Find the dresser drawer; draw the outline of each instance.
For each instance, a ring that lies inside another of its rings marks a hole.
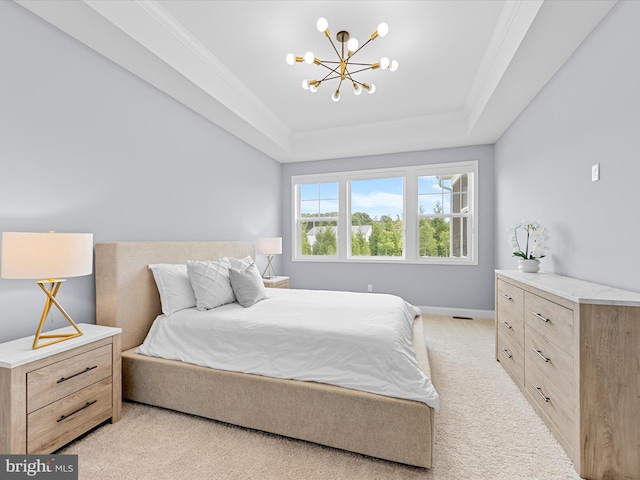
[[[501,364],[506,369],[513,379],[515,383],[521,387],[524,382],[524,355],[521,348],[509,335],[506,331],[498,330],[497,349],[497,357]]]
[[[546,342],[552,342],[561,349],[570,354],[573,350],[573,327],[574,313],[571,309],[564,307],[549,300],[538,296],[527,291],[525,297],[525,321],[527,330],[532,329],[538,332]]]
[[[515,328],[522,327],[524,306],[524,291],[520,288],[513,285],[502,280],[498,279],[497,284],[497,307],[500,317],[507,317],[503,320],[510,322]]]
[[[542,410],[553,425],[562,436],[567,444],[573,448],[573,439],[574,417],[573,411],[574,405],[573,395],[571,399],[563,394],[562,390],[546,376],[542,372],[535,364],[530,365],[527,362],[527,367],[525,371],[525,388],[535,403]]]
[[[500,310],[497,317],[497,328],[498,334],[503,334],[504,338],[509,338],[512,344],[517,345],[521,351],[523,349],[524,339],[524,326],[521,319],[507,315],[506,315]]]
[[[47,453],[53,451],[106,420],[112,416],[112,385],[111,378],[107,378],[101,381],[57,401],[32,413],[27,416],[27,454]]]
[[[112,375],[112,348],[109,344],[27,373],[27,413],[32,412],[96,382]]]
[[[575,399],[574,380],[574,365],[572,356],[545,338],[536,331],[532,329],[527,329],[525,343],[525,364],[529,369],[529,366],[535,366],[560,392],[572,405]]]

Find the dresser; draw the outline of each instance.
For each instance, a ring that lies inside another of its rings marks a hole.
[[[526,273],[498,270],[496,276],[496,357],[572,459],[576,470],[582,478],[594,480],[640,479],[640,294],[548,273]]]
[[[120,339],[121,329],[89,324],[79,324],[82,336],[34,350],[32,348],[33,336],[0,344],[0,454],[49,454],[106,420],[119,421],[121,414],[121,382]],[[54,332],[67,332],[72,327],[67,327]]]

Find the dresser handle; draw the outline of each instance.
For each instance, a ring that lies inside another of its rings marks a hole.
[[[538,313],[534,312],[531,312],[533,315],[541,320],[546,323],[550,322],[550,319],[544,317]]]
[[[503,349],[503,351],[507,356],[510,360],[513,357],[508,351],[507,349]]]
[[[550,360],[550,358],[548,358],[542,355],[540,350],[538,350],[532,347],[532,349],[540,358],[546,362],[549,362]]]
[[[502,293],[501,296],[508,300],[512,300],[512,296],[511,298],[509,295]]]
[[[544,401],[548,403],[550,400],[550,398],[545,396],[542,392],[541,388],[536,386],[532,384],[532,385],[540,396],[544,399]]]
[[[86,369],[84,370],[76,373],[68,377],[62,377],[56,382],[59,384],[63,382],[71,379],[75,377],[90,371],[98,367],[96,366],[98,365],[91,367],[84,368]]]
[[[512,329],[512,326],[507,323],[508,322],[502,321],[500,322],[508,329]]]
[[[83,406],[72,412],[66,415],[62,415],[57,421],[58,423],[72,416],[85,409],[89,407],[97,402],[97,400],[92,400],[94,401],[88,402]]]

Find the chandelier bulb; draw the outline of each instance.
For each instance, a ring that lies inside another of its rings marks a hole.
[[[341,91],[337,90],[332,94],[332,97],[331,97],[334,102],[338,102],[340,99],[340,92]]]
[[[304,58],[305,63],[310,64],[314,62],[315,57],[313,53],[314,52],[309,51],[305,53],[303,58]]]
[[[386,36],[389,30],[389,28],[387,24],[383,22],[379,24],[376,31],[378,35],[378,36],[382,37]]]
[[[355,95],[360,95],[362,92],[362,88],[358,84],[354,82],[353,84],[354,92]]]
[[[309,91],[310,87],[308,79],[304,79],[302,82],[302,88]]]
[[[355,52],[357,49],[358,51],[359,44],[358,40],[355,38],[350,38],[347,43],[347,47],[350,55],[349,56]]]
[[[323,17],[322,17],[317,20],[316,26],[319,32],[324,32],[327,30],[328,26],[328,21]]]
[[[370,84],[368,89],[368,93],[371,94],[375,93],[376,88],[374,83]]]
[[[398,62],[396,60],[392,60],[390,66],[390,70],[391,72],[395,72],[398,68]]]
[[[286,60],[287,64],[292,65],[294,65],[295,61],[295,55],[292,53],[290,53],[286,55]]]
[[[380,66],[380,68],[385,69],[389,68],[390,62],[389,58],[385,57],[382,57],[379,62]]]
[[[310,92],[315,93],[317,92],[318,88],[318,84],[315,83],[315,81],[312,81],[309,86],[309,88]]]

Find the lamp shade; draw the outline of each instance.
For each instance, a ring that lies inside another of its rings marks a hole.
[[[38,280],[74,277],[92,274],[93,258],[93,234],[83,233],[38,233],[2,232],[1,277],[9,279],[34,279]]]
[[[282,237],[271,237],[269,238],[260,238],[257,243],[258,253],[263,254],[270,254],[270,255],[282,253]]]

